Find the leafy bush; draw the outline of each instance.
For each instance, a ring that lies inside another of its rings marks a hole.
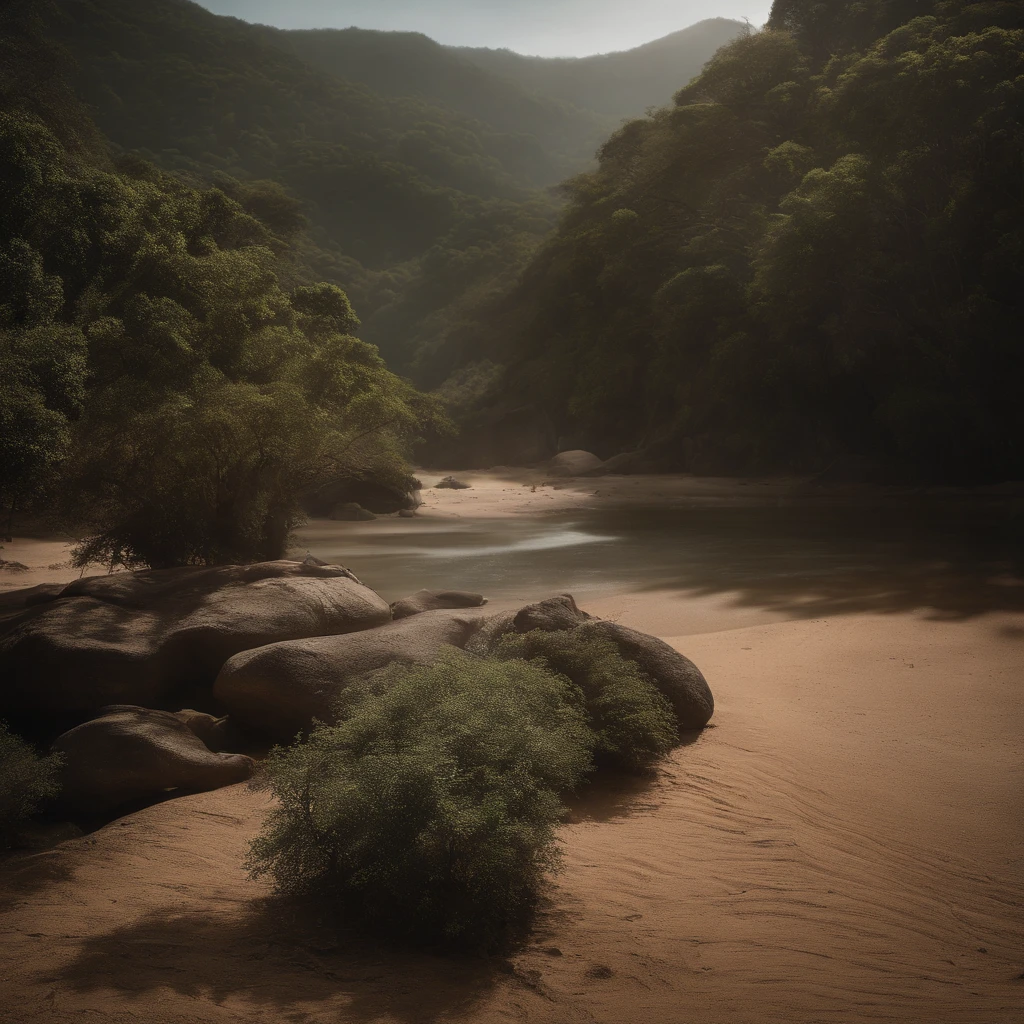
[[[508,634],[501,638],[496,650],[498,657],[530,659],[568,678],[583,692],[591,727],[596,735],[595,754],[600,764],[629,771],[645,770],[678,743],[678,728],[671,705],[633,661],[623,657],[613,642],[597,634],[585,623],[573,630],[553,632],[537,630],[524,634]]]
[[[567,679],[526,660],[488,661],[451,649],[432,667],[391,666],[347,694],[338,726],[318,726],[304,745],[272,751],[256,784],[273,792],[281,801],[252,845],[248,865],[253,877],[271,876],[279,892],[328,895],[344,909],[391,935],[494,949],[530,911],[546,873],[559,864],[555,828],[564,810],[557,794],[574,789],[590,768],[594,737],[586,722],[582,693]]]
[[[4,723],[0,722],[0,847],[9,847],[17,826],[37,811],[44,801],[54,798],[59,793],[58,773],[62,763],[60,755],[39,756],[28,743],[10,731]]]

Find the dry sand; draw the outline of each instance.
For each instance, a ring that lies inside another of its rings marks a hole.
[[[884,615],[861,611],[818,620],[742,607],[733,619],[720,597],[617,593],[588,603],[589,609],[664,636],[703,667],[717,697],[714,727],[675,753],[656,781],[598,783],[576,804],[564,834],[567,861],[528,945],[508,960],[484,961],[395,953],[312,924],[246,880],[240,863],[266,803],[243,787],[165,802],[51,851],[13,861],[0,873],[0,969],[3,1022],[91,1020],[165,1022],[589,1022],[650,1024],[898,1021],[993,1024],[1024,1022],[1024,616],[1009,611],[941,618],[926,609]],[[494,477],[493,493],[432,492],[428,514],[459,515],[470,504],[507,515],[509,504],[591,500],[590,483],[544,496]]]

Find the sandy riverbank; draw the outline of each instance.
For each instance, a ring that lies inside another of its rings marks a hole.
[[[1021,697],[1024,614],[1003,608],[940,614],[931,606],[883,614],[863,607],[818,619],[756,601],[737,606],[721,595],[616,591],[587,601],[588,609],[666,637],[703,667],[717,697],[714,727],[677,752],[652,784],[596,785],[579,802],[565,831],[567,862],[528,946],[505,962],[464,961],[385,951],[296,921],[243,876],[241,861],[264,804],[242,787],[168,802],[4,870],[0,882],[0,962],[5,994],[0,1020],[14,1022],[79,1020],[183,1022],[556,1022],[750,1024],[893,1021],[1011,1024],[1024,1016],[1024,706]],[[546,493],[496,478],[472,492],[427,492],[425,515],[537,514],[550,502],[591,500],[604,480]]]

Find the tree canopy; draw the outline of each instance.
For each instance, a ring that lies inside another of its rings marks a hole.
[[[1024,256],[1021,193],[1024,156],[1024,18],[1018,3],[893,2],[822,4],[789,0],[776,4],[770,30],[738,40],[718,52],[699,78],[678,91],[674,105],[624,125],[602,148],[599,169],[565,185],[570,202],[555,236],[543,247],[499,309],[509,325],[487,353],[509,365],[508,385],[554,413],[560,433],[585,434],[596,447],[611,450],[660,439],[676,452],[677,464],[696,469],[823,468],[844,454],[869,458],[900,474],[969,481],[1024,476],[1024,423],[1017,389],[1024,363],[1020,332]]]

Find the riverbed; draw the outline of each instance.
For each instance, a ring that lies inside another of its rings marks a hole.
[[[8,995],[0,1020],[31,1024],[97,1017],[112,1021],[343,1024],[500,1021],[533,1024],[848,1024],[915,1021],[943,1024],[1016,1024],[1024,1011],[1024,591],[1019,550],[1019,496],[1012,490],[981,493],[814,489],[799,481],[740,482],[668,478],[566,481],[557,489],[537,474],[468,474],[469,491],[426,490],[420,516],[353,524],[313,521],[298,534],[293,554],[342,562],[390,600],[425,586],[477,590],[496,608],[569,590],[587,610],[660,636],[701,666],[717,698],[712,727],[686,741],[651,779],[598,781],[576,799],[562,834],[566,859],[526,944],[501,958],[467,960],[384,948],[299,916],[245,876],[242,860],[268,804],[242,786],[167,801],[31,860],[4,881],[9,895],[0,924],[0,954]]]

